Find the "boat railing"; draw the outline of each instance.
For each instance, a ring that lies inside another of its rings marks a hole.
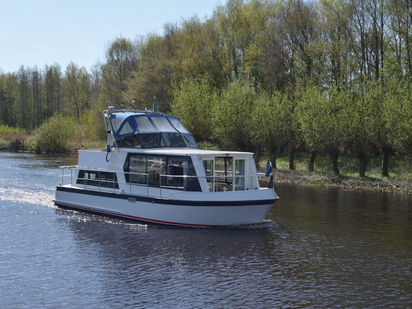
[[[102,191],[115,191],[125,180],[130,194],[132,194],[136,186],[144,187],[146,191],[145,193],[148,197],[156,188],[160,190],[156,193],[162,197],[162,191],[167,190],[194,191],[200,191],[202,180],[206,182],[210,192],[220,192],[241,191],[254,190],[259,188],[255,184],[256,176],[260,177],[265,175],[234,175],[229,176],[217,175],[204,176],[176,175],[137,172],[117,172],[118,176],[114,177],[110,179],[98,177],[93,179],[86,177],[79,177],[73,173],[81,169],[77,166],[61,166],[62,172],[62,180],[61,185],[72,185],[81,186],[85,189],[90,189]],[[82,170],[89,171],[107,173],[107,170],[96,168],[81,167]],[[126,177],[120,180],[120,175]],[[198,180],[198,184],[194,181],[192,179]]]
[[[60,185],[64,185],[70,183],[72,186],[73,174],[73,170],[78,167],[74,165],[69,165],[71,166],[59,166],[59,170],[60,168],[62,172],[61,177],[62,177]],[[67,169],[70,173],[66,174]],[[67,182],[66,179],[69,179]]]
[[[91,189],[101,191],[108,191],[106,190],[114,191],[119,188],[119,185],[116,176],[112,179],[108,179],[100,177],[92,178],[75,176],[73,175],[74,171],[79,171],[79,167],[74,165],[70,166],[61,166],[58,168],[62,169],[62,180],[60,185],[65,185],[69,184],[70,186],[77,185],[77,186],[81,185],[85,189]],[[85,175],[90,172],[99,175],[99,173],[106,173],[108,171],[100,168],[81,168],[86,171]]]

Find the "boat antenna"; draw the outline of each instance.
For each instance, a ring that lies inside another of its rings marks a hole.
[[[156,112],[157,105],[156,104],[156,97],[155,96],[153,97],[152,110],[154,112]]]

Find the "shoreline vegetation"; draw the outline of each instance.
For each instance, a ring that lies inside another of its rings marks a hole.
[[[75,151],[80,143],[85,148],[103,148],[106,137],[101,112],[109,106],[119,109],[150,109],[154,103],[158,111],[178,116],[203,150],[210,148],[253,152],[258,163],[271,161],[279,181],[355,188],[362,187],[380,190],[410,192],[412,142],[412,38],[409,1],[392,0],[350,1],[283,0],[279,1],[251,0],[228,0],[217,6],[211,17],[201,19],[196,17],[165,25],[163,35],[151,34],[134,40],[116,37],[107,48],[104,59],[89,70],[73,63],[62,69],[59,64],[46,65],[42,68],[21,66],[17,72],[3,73],[0,69],[0,149],[41,153],[63,153]]]
[[[277,159],[277,169],[273,169],[274,183],[276,190],[276,184],[285,183],[307,186],[314,186],[328,188],[338,188],[347,191],[365,191],[394,192],[406,194],[412,194],[412,158],[391,157],[389,164],[391,172],[387,178],[380,175],[380,156],[370,158],[368,171],[366,177],[359,177],[357,174],[356,158],[349,156],[342,156],[339,164],[341,167],[341,174],[337,176],[333,174],[333,168],[327,156],[319,156],[314,167],[314,172],[309,172],[307,167],[310,157],[308,153],[298,152],[295,159],[295,170],[288,169],[289,161],[287,153],[279,153]],[[43,153],[31,148],[30,144],[26,145],[25,140],[31,141],[32,137],[28,136],[20,130],[12,128],[7,129],[8,134],[5,134],[5,128],[0,128],[0,151],[5,152]],[[58,152],[50,151],[45,153],[52,155],[59,153],[67,155],[73,155],[77,152],[79,144],[84,149],[99,149],[104,151],[105,147],[105,141],[101,140],[99,141],[84,141],[84,143],[76,143],[73,141],[68,143],[68,148]],[[259,162],[258,171],[264,173],[268,157],[269,158],[268,154],[262,154],[262,158]],[[269,182],[269,177],[262,177],[260,180],[261,186],[267,186]],[[211,147],[217,149],[213,146],[200,144],[204,148]],[[58,149],[55,146],[50,149]]]
[[[412,158],[391,157],[390,162],[391,173],[387,178],[380,175],[380,156],[372,157],[369,163],[368,170],[366,177],[359,177],[357,173],[356,158],[349,156],[342,156],[339,163],[341,167],[341,174],[337,176],[333,174],[333,169],[332,165],[326,156],[321,156],[317,159],[314,172],[309,172],[307,167],[310,156],[306,153],[298,153],[296,161],[296,169],[292,170],[288,169],[288,158],[286,154],[281,154],[278,159],[278,169],[273,170],[275,188],[277,183],[286,183],[309,186],[316,186],[330,188],[338,188],[347,191],[365,191],[396,192],[406,194],[412,194]],[[259,171],[264,172],[267,161],[261,160],[259,163]],[[262,186],[268,186],[268,178],[264,178],[261,182]]]

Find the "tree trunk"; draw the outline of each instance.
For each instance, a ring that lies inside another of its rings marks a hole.
[[[295,167],[294,162],[296,149],[294,146],[293,148],[289,150],[289,169],[291,170],[295,170]]]
[[[308,166],[308,171],[310,172],[314,172],[314,166],[317,153],[317,151],[312,151],[310,154],[310,158]]]
[[[276,165],[277,153],[277,146],[273,146],[271,149],[271,158],[272,168],[275,169],[276,169]]]
[[[362,153],[358,155],[359,163],[359,176],[363,178],[365,177],[365,172],[366,174],[367,167],[369,160],[369,156],[368,156],[364,153]]]
[[[339,151],[331,151],[333,152],[329,152],[329,154],[333,167],[333,172],[335,176],[341,175],[340,174],[338,166],[338,163]]]
[[[382,176],[386,176],[387,177],[389,176],[388,169],[389,158],[390,154],[390,150],[387,148],[382,148],[381,152],[382,154],[381,169],[382,167]]]

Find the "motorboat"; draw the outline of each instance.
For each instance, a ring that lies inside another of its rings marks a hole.
[[[78,165],[62,167],[62,182],[57,186],[54,204],[60,207],[153,223],[192,227],[229,227],[260,223],[278,198],[273,188],[260,188],[253,152],[201,150],[192,135],[183,125],[179,118],[150,110],[118,110],[111,108],[103,112],[105,126],[107,134],[107,151],[78,149]]]

